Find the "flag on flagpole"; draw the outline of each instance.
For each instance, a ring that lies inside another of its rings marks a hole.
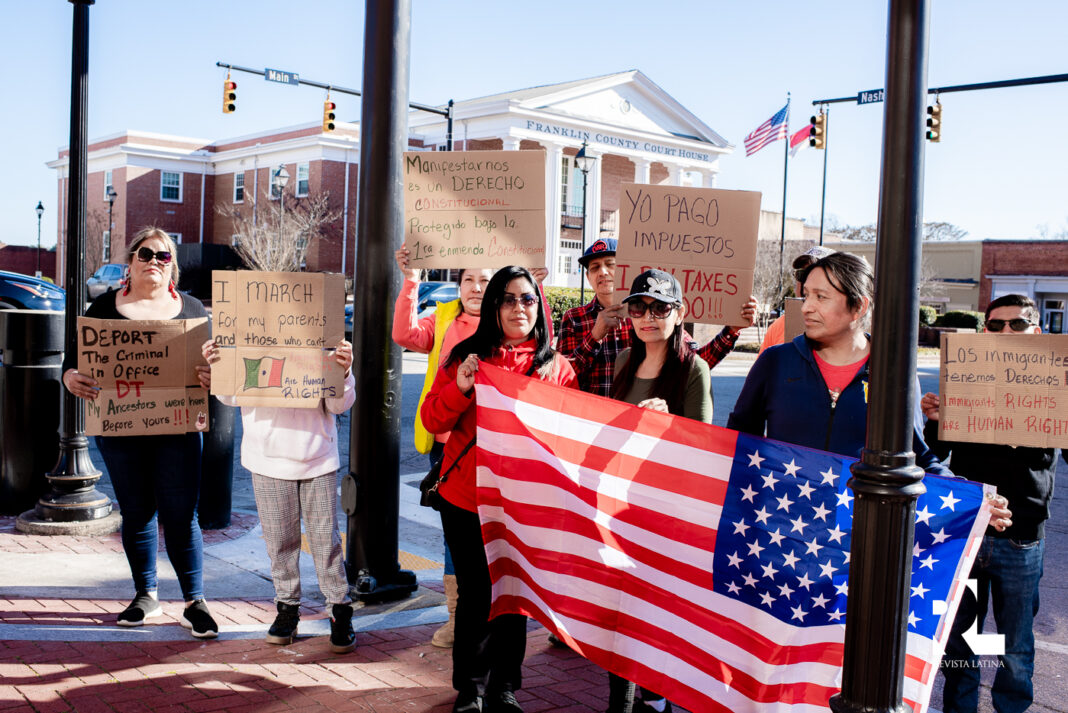
[[[745,137],[746,156],[752,155],[768,144],[787,137],[787,122],[789,102],[783,108]]]
[[[823,711],[840,686],[846,609],[852,496],[846,484],[852,459],[768,440],[548,384],[483,364],[476,375],[478,503],[493,586],[493,615],[514,612],[532,615],[586,658],[695,712]],[[925,710],[948,634],[989,515],[982,486],[965,480],[927,476],[917,511],[904,697],[915,711]]]
[[[811,121],[795,133],[790,138],[790,156],[793,157],[802,149],[809,146],[810,132],[812,126]]]

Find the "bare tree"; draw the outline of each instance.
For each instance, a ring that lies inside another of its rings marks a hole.
[[[263,200],[262,204],[270,205],[269,211],[260,209],[255,219],[251,212],[246,213],[234,206],[220,207],[217,212],[232,221],[233,234],[238,235],[235,250],[250,269],[268,271],[298,271],[303,267],[308,248],[314,238],[326,239],[323,230],[324,226],[337,220],[342,215],[340,210],[331,211],[329,207],[329,193],[323,192],[312,197],[292,199],[287,199],[284,209],[280,201]]]
[[[929,222],[923,224],[923,239],[926,241],[952,241],[961,240],[968,236],[968,232],[962,228],[946,222]]]
[[[107,211],[91,208],[87,212],[85,230],[85,252],[84,261],[86,278],[95,273],[103,264],[103,257],[104,234],[107,230]]]
[[[754,268],[753,295],[757,301],[761,316],[757,323],[758,334],[762,339],[769,311],[779,308],[785,298],[794,295],[794,275],[791,265],[796,258],[814,245],[814,241],[788,241],[785,246],[782,262],[783,272],[779,273],[780,259],[778,240],[759,240],[757,244],[757,254]]]

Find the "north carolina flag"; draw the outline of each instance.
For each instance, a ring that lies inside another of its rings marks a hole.
[[[852,495],[845,485],[852,459],[763,439],[552,385],[483,364],[476,375],[478,501],[493,587],[493,615],[516,612],[533,616],[588,659],[683,706],[701,712],[823,711],[840,687],[848,575]],[[989,516],[981,484],[927,476],[917,512],[904,698],[915,711],[924,711],[966,578]]]
[[[793,134],[790,139],[790,156],[793,157],[802,149],[809,146],[810,132],[813,124],[809,123]]]
[[[282,387],[282,373],[285,359],[265,357],[258,359],[244,358],[246,372],[244,389],[276,387]]]

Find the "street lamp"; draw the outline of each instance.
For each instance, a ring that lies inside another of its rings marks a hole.
[[[113,205],[117,195],[117,193],[112,186],[108,186],[107,193],[107,198],[109,207],[108,212],[108,226],[106,251],[109,261],[111,257],[111,245],[113,234],[113,224],[112,215]]]
[[[41,278],[41,266],[40,262],[41,254],[41,220],[44,210],[45,210],[41,201],[39,201],[35,209],[38,219],[37,254],[37,260],[36,277]]]
[[[288,182],[290,175],[286,169],[284,164],[280,164],[277,169],[273,172],[271,181],[272,189],[277,192],[280,203],[280,215],[278,232],[279,236],[278,244],[280,249],[283,243],[284,205],[284,189]]]
[[[584,253],[586,248],[587,201],[588,173],[594,165],[595,158],[586,154],[587,142],[584,140],[581,147],[575,157],[575,161],[576,165],[583,174],[583,188],[582,195],[583,199],[582,246],[582,253]],[[580,304],[585,304],[584,290],[585,284],[585,280],[580,270]]]

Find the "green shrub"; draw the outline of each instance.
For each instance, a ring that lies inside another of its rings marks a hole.
[[[934,326],[939,327],[973,329],[978,332],[982,327],[984,319],[983,313],[970,311],[958,310],[960,311],[949,311],[942,315],[935,321]]]
[[[544,292],[549,305],[555,331],[559,329],[563,314],[570,309],[581,305],[579,288],[559,287],[545,287]],[[594,297],[591,292],[587,290],[587,299]]]
[[[938,316],[937,311],[933,307],[922,305],[919,309],[919,324],[922,326],[929,326],[935,323]]]

